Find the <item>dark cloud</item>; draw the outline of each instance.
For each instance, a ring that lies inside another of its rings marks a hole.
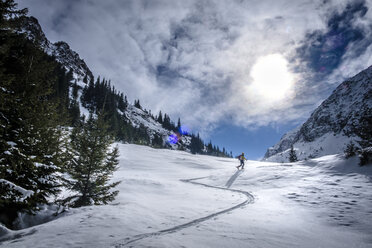
[[[322,81],[309,80],[306,73],[308,66],[318,75],[332,72],[336,75],[351,76],[359,71],[371,61],[372,45],[367,49],[372,32],[370,28],[372,17],[366,6],[370,3],[361,1],[347,5],[347,0],[314,1],[310,0],[241,0],[187,0],[183,1],[163,0],[111,0],[107,1],[95,0],[17,0],[21,6],[30,8],[30,14],[38,18],[48,38],[52,41],[64,40],[85,60],[95,75],[110,78],[117,89],[128,95],[129,100],[140,99],[143,106],[155,112],[162,110],[174,118],[181,117],[182,121],[191,127],[201,131],[212,128],[228,118],[236,125],[247,127],[269,125],[273,122],[283,123],[303,120],[325,96],[318,93],[329,91],[331,87]],[[279,54],[290,61],[289,68],[298,67],[295,86],[292,94],[279,103],[270,104],[249,87],[252,83],[251,70],[258,60],[270,54]],[[335,67],[342,68],[341,72],[336,71]],[[301,47],[296,51],[296,43]],[[335,82],[340,79],[334,76]],[[328,9],[338,10],[332,12]]]
[[[199,104],[204,105],[215,106],[217,102],[225,101],[226,93],[229,88],[230,80],[223,76],[225,72],[213,66],[207,55],[209,51],[218,52],[231,45],[237,37],[231,30],[222,16],[216,12],[216,8],[215,4],[207,6],[205,4],[197,3],[191,12],[179,22],[175,23],[171,23],[169,40],[163,40],[163,49],[168,55],[166,63],[156,64],[156,78],[158,83],[164,87],[172,87],[175,85],[190,82],[200,95]]]
[[[326,30],[317,30],[307,33],[302,43],[302,46],[297,49],[297,54],[303,62],[307,63],[307,67],[311,69],[314,74],[315,79],[318,79],[333,72],[333,71],[339,67],[343,60],[343,56],[351,49],[353,49],[352,56],[355,58],[361,55],[372,42],[372,37],[367,35],[371,29],[371,25],[357,25],[356,23],[365,16],[368,10],[365,1],[353,1],[347,5],[341,13],[335,12],[328,18]]]

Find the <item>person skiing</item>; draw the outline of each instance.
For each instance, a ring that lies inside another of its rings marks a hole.
[[[240,166],[242,170],[243,168],[244,170],[244,161],[247,160],[244,156],[244,152],[242,152],[242,154],[237,157],[240,161],[240,165],[236,167],[239,171]]]

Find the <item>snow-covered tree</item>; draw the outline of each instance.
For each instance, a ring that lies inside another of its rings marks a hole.
[[[25,11],[16,11],[14,1],[0,1],[1,24],[0,32],[0,126],[0,221],[10,228],[19,211],[32,213],[38,209],[38,205],[42,203],[48,203],[48,197],[57,194],[59,190],[58,178],[56,174],[60,160],[59,148],[60,144],[60,131],[56,128],[58,120],[56,112],[57,103],[53,101],[54,70],[57,65],[32,42],[22,35],[14,32],[12,28],[18,22],[15,17],[24,15]],[[11,24],[7,25],[8,20]]]
[[[346,148],[344,152],[346,158],[349,158],[355,156],[357,151],[357,148],[353,142],[350,142],[346,147]]]
[[[67,187],[76,193],[65,200],[66,204],[76,207],[95,204],[95,205],[106,204],[114,199],[118,192],[111,189],[121,182],[109,183],[110,177],[117,168],[118,162],[118,147],[111,148],[113,141],[112,137],[108,133],[107,128],[102,116],[94,117],[90,115],[87,121],[83,122],[72,131],[70,144],[72,158],[68,161],[66,169],[71,178],[67,183]]]
[[[295,150],[294,149],[293,145],[292,144],[289,154],[289,162],[294,162],[298,161],[297,155]]]

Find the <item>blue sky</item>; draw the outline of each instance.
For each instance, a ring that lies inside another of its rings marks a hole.
[[[278,130],[277,128],[269,127],[261,127],[256,130],[249,130],[243,127],[234,126],[228,125],[221,125],[216,128],[211,136],[212,141],[221,147],[225,146],[228,151],[233,151],[234,157],[243,151],[248,159],[257,160],[262,159],[263,156],[267,148],[278,142],[284,132],[288,130],[292,129],[292,126],[282,126],[283,130]]]
[[[48,38],[53,42],[61,40],[68,42],[73,50],[77,51],[95,75],[107,78],[132,101],[139,98],[143,106],[156,114],[159,110],[170,115],[175,122],[178,117],[194,132],[199,132],[207,143],[210,139],[220,147],[224,146],[235,154],[245,151],[252,160],[262,157],[268,147],[275,144],[285,132],[301,124],[320,103],[344,80],[372,64],[372,25],[371,0],[324,0],[320,1],[300,0],[238,0],[175,1],[167,0],[110,1],[80,0],[18,0],[20,7],[29,7],[29,14],[37,17]]]

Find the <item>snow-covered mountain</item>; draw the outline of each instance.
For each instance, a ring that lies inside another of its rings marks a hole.
[[[19,32],[26,33],[28,38],[38,43],[43,50],[48,54],[52,56],[68,70],[73,70],[74,76],[78,81],[82,81],[86,76],[87,78],[88,82],[90,78],[93,78],[93,74],[86,64],[84,60],[80,58],[80,57],[76,52],[71,49],[67,43],[62,41],[51,43],[46,37],[37,19],[33,17],[21,17],[22,23],[21,30],[20,28]]]
[[[25,33],[28,38],[37,44],[48,54],[54,57],[58,62],[64,66],[67,71],[72,71],[74,79],[79,87],[78,100],[81,113],[86,116],[90,113],[83,105],[81,102],[82,91],[89,81],[94,78],[93,74],[83,59],[81,59],[78,53],[72,50],[66,42],[60,41],[53,43],[48,40],[41,27],[37,19],[33,17],[22,17],[21,27],[17,31],[21,33]],[[132,104],[129,103],[124,113],[119,110],[118,111],[132,126],[138,128],[141,126],[146,128],[145,129],[152,141],[156,135],[162,138],[165,146],[172,149],[180,149],[190,151],[191,136],[187,135],[180,135],[173,131],[166,129],[147,111],[136,107]],[[169,143],[169,138],[174,139]]]
[[[302,125],[284,135],[278,143],[268,149],[263,159],[267,161],[287,162],[289,157],[289,149],[293,145],[299,159],[313,158],[330,154],[342,153],[345,149],[347,144],[351,142],[356,142],[359,138],[356,131],[362,127],[362,119],[372,118],[371,112],[372,106],[372,66],[366,69],[349,79],[340,84],[326,100],[313,112],[308,120]]]
[[[157,121],[145,110],[140,109],[132,105],[128,105],[128,106],[124,114],[134,127],[139,127],[142,125],[146,127],[151,140],[153,140],[155,135],[159,135],[163,138],[164,142],[168,144],[172,149],[178,149],[182,147],[186,150],[189,150],[189,146],[191,142],[191,137],[186,135],[181,135],[183,136],[178,135],[174,132],[163,128],[162,124]],[[169,137],[177,137],[178,142],[167,142]]]

